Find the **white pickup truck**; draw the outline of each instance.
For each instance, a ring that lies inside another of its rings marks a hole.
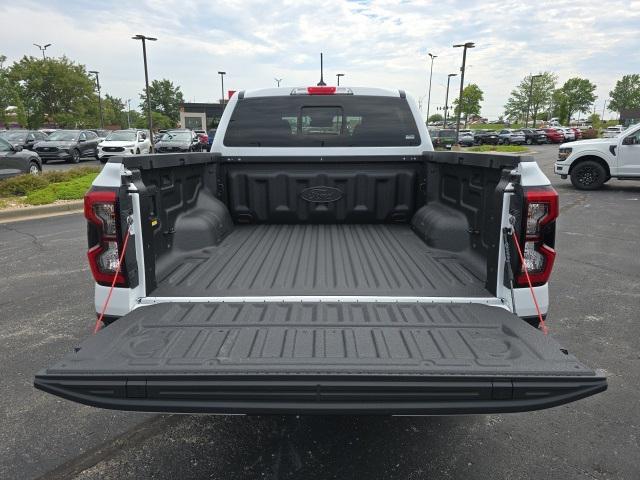
[[[583,190],[593,190],[598,189],[611,178],[615,178],[623,180],[640,180],[640,123],[623,131],[617,137],[584,140],[562,144],[559,148],[558,158],[553,171],[564,179],[570,177],[572,184],[577,188]]]
[[[606,379],[581,363],[540,329],[532,292],[536,293],[541,317],[548,311],[548,281],[553,267],[558,196],[532,158],[455,152],[435,152],[416,103],[401,90],[323,87],[245,91],[234,94],[225,109],[210,152],[112,157],[85,197],[90,266],[95,280],[95,306],[98,313],[106,307],[105,327],[58,362],[36,374],[35,387],[81,403],[108,408],[162,412],[326,414],[450,414],[525,411],[567,403],[606,390]]]

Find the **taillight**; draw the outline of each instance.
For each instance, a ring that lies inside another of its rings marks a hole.
[[[308,87],[297,87],[291,90],[291,95],[353,95],[353,91],[349,88],[332,86],[312,86]]]
[[[113,282],[118,265],[121,245],[119,235],[117,200],[117,192],[110,190],[91,190],[84,196],[84,213],[89,225],[89,249],[87,254],[92,273],[97,283],[110,286]],[[122,287],[127,285],[127,279],[121,269],[116,278],[115,284]]]
[[[519,286],[527,286],[527,280],[524,271],[525,265],[533,286],[538,286],[548,282],[553,266],[556,254],[554,249],[555,241],[555,221],[558,216],[559,210],[558,193],[550,186],[542,187],[524,188],[525,201],[523,214],[522,237],[523,255],[525,261],[516,280]]]

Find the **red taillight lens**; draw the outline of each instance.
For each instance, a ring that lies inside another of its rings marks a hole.
[[[309,95],[331,95],[336,93],[336,87],[334,86],[311,86],[306,88]]]
[[[90,236],[90,244],[88,252],[89,263],[93,276],[98,284],[111,286],[118,266],[119,255],[121,246],[118,231],[117,196],[116,191],[104,190],[91,190],[84,196],[84,213],[94,234]],[[115,284],[119,286],[127,286],[127,280],[121,269],[117,276]]]
[[[522,237],[523,255],[525,261],[517,278],[518,286],[527,286],[527,280],[524,273],[525,265],[533,285],[538,286],[548,282],[553,266],[556,254],[553,248],[555,237],[555,231],[554,224],[559,212],[558,194],[551,186],[545,187],[525,188],[524,192],[525,200],[523,215],[523,227],[524,233]]]

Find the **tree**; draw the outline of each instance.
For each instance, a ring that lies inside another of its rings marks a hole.
[[[26,121],[24,114],[24,109],[20,98],[17,91],[16,85],[9,77],[9,71],[4,65],[7,56],[0,55],[0,123],[6,125],[10,120],[22,124]],[[8,109],[11,107],[15,107],[16,118],[10,118]]]
[[[629,75],[624,75],[621,80],[618,80],[614,89],[609,92],[610,99],[609,102],[609,109],[620,113],[624,109],[640,108],[640,74],[631,74]]]
[[[441,114],[437,113],[436,114],[432,114],[428,119],[428,123],[431,123],[440,122],[444,120],[444,118]]]
[[[73,62],[64,56],[59,59],[48,58],[44,59],[24,56],[20,61],[14,63],[9,69],[8,76],[14,85],[26,111],[27,123],[30,128],[38,128],[46,119],[65,127],[88,126],[96,123],[98,105],[94,81],[88,76],[84,66]]]
[[[114,97],[108,94],[106,94],[103,100],[103,116],[105,125],[119,125],[123,128],[126,128],[127,124],[126,119],[125,102],[120,98]]]
[[[569,123],[573,114],[578,112],[585,113],[589,111],[596,98],[594,93],[596,86],[587,79],[575,77],[566,81],[562,87],[554,92],[553,96],[554,110],[561,123]]]
[[[469,84],[463,89],[462,96],[462,105],[461,110],[465,120],[465,129],[467,125],[467,120],[469,115],[479,115],[480,111],[480,102],[483,101],[483,91],[475,84]],[[455,108],[454,109],[455,114],[457,117],[459,109],[458,104],[460,99],[456,98],[453,103]]]
[[[512,92],[505,106],[505,116],[511,119],[518,120],[525,120],[528,111],[534,124],[539,112],[546,110],[550,104],[557,80],[557,76],[551,72],[544,72],[535,77],[532,84],[532,75],[525,76],[518,85]]]
[[[159,112],[153,111],[152,114],[152,122],[154,130],[163,129],[168,129],[175,128],[177,122]],[[146,113],[144,114],[138,114],[135,123],[135,128],[147,129],[148,125]],[[132,115],[132,124],[134,123]]]
[[[152,111],[158,112],[171,119],[176,123],[179,121],[179,105],[184,102],[184,98],[179,86],[174,86],[173,82],[166,79],[161,80],[153,80],[149,87],[150,105]],[[144,91],[140,94],[141,103],[146,109],[146,95]]]

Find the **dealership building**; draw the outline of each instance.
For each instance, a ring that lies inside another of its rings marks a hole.
[[[180,124],[182,128],[197,129],[207,130],[211,128],[216,128],[224,111],[225,105],[220,103],[182,103],[180,106]]]

